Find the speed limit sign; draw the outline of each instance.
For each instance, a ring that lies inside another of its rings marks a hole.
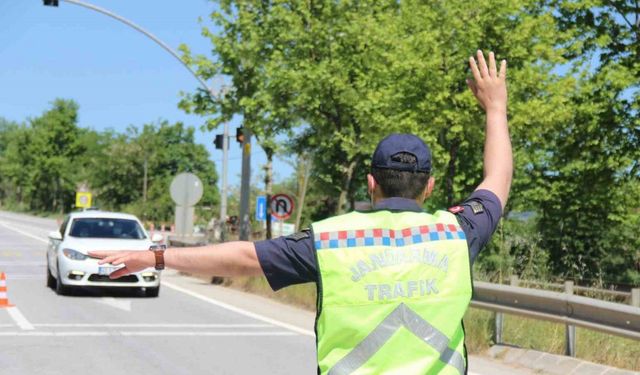
[[[272,215],[276,218],[280,220],[284,220],[288,219],[291,215],[293,211],[294,207],[293,199],[289,196],[285,194],[275,194],[271,199],[271,209]]]

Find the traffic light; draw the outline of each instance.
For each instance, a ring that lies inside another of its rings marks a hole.
[[[224,135],[222,134],[217,134],[214,141],[215,147],[217,149],[223,149],[224,145]]]
[[[59,3],[59,0],[43,0],[44,5],[47,6],[51,6],[58,7]]]
[[[240,127],[236,129],[236,141],[241,144],[244,143],[244,136],[243,127]]]

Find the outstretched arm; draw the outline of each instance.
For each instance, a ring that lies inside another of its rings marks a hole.
[[[493,52],[489,52],[489,64],[488,67],[482,51],[478,50],[477,55],[477,61],[471,56],[469,62],[473,76],[473,80],[467,80],[469,87],[486,113],[486,135],[484,149],[484,179],[476,190],[483,189],[492,191],[499,199],[504,210],[507,201],[512,179],[513,170],[512,151],[507,122],[506,60],[501,61],[499,72],[497,68]]]
[[[257,257],[255,247],[252,242],[236,241],[221,244],[187,248],[168,248],[164,254],[164,260],[166,267],[182,271],[196,273],[205,273],[220,276],[249,276],[262,275],[263,273]],[[99,264],[109,263],[115,265],[124,265],[125,267],[119,269],[111,274],[110,278],[114,279],[132,273],[140,271],[146,268],[155,266],[155,258],[153,252],[149,251],[95,251],[88,254],[93,257],[101,258]]]

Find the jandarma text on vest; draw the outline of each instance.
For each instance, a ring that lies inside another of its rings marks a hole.
[[[449,261],[447,255],[440,256],[434,251],[423,248],[413,248],[393,249],[389,248],[376,253],[369,254],[366,258],[356,261],[350,268],[352,275],[351,280],[356,283],[369,273],[382,268],[404,264],[419,263],[432,266],[446,274],[448,269],[448,265]]]

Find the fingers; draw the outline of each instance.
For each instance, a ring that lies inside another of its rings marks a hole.
[[[489,64],[487,67],[487,63],[481,50],[477,50],[477,60],[473,57],[469,57],[469,63],[475,83],[487,78],[500,78],[504,79],[506,76],[506,60],[501,60],[499,72],[498,71],[494,52],[489,52]]]
[[[98,261],[98,264],[101,265],[106,263],[110,263],[119,257],[115,255],[110,255],[112,256],[106,256],[102,258],[102,259]]]
[[[481,80],[481,76],[477,65],[475,60],[472,56],[470,57],[469,58],[469,63],[472,74],[474,78],[475,82],[477,82]]]
[[[88,254],[90,257],[99,259],[98,264],[112,263],[118,259],[124,259],[125,256],[129,254],[129,251],[88,251]]]
[[[489,73],[491,77],[496,77],[498,76],[496,66],[495,56],[493,52],[489,52]]]
[[[111,273],[109,276],[110,279],[116,279],[120,277],[125,276],[131,273],[129,269],[127,267],[123,267]]]
[[[482,51],[478,49],[477,54],[478,63],[480,71],[482,77],[486,77],[489,76],[489,73],[487,65]]]
[[[475,82],[470,79],[467,79],[466,82],[469,88],[475,96],[476,94],[477,96],[477,87],[475,83]]]
[[[115,253],[117,252],[113,251],[88,251],[88,256],[95,258],[101,259],[114,254]]]
[[[127,256],[122,254],[118,254],[116,255],[111,255],[101,259],[98,263],[100,265],[109,263],[110,264],[117,265],[121,264],[125,261],[126,257]]]
[[[119,257],[109,262],[111,264],[115,266],[120,265],[126,262],[126,257]]]

